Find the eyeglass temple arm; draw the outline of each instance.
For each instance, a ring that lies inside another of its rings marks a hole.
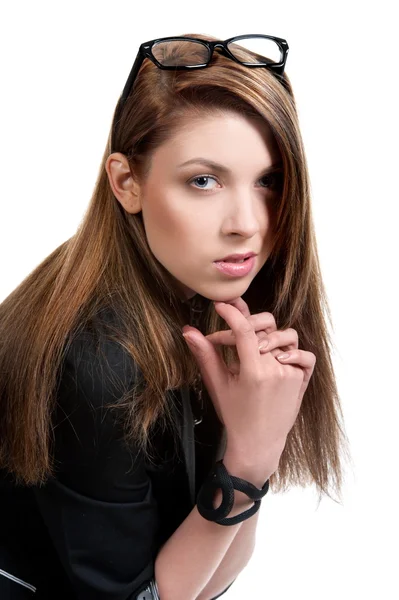
[[[111,154],[114,150],[114,139],[116,127],[123,108],[123,106],[130,93],[134,81],[145,57],[144,44],[141,44],[138,51],[137,55],[130,72],[122,92],[119,102],[118,108],[115,115],[114,120],[114,125],[112,129],[111,148]]]
[[[146,55],[143,48],[144,44],[141,44],[135,60],[124,87],[121,97],[122,103],[126,100],[129,95],[133,83],[141,66],[144,59]]]

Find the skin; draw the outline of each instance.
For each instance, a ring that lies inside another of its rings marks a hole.
[[[267,168],[282,160],[278,148],[267,123],[251,120],[231,111],[198,119],[191,118],[166,142],[154,151],[148,178],[140,184],[133,178],[126,156],[117,152],[110,155],[106,162],[106,169],[114,195],[126,211],[133,214],[141,211],[149,245],[157,260],[172,274],[182,292],[182,299],[189,299],[197,293],[214,301],[231,302],[243,295],[268,258],[273,246],[273,205],[277,192],[277,181],[275,175],[265,172]],[[254,269],[247,276],[232,278],[218,271],[212,262],[230,254],[248,251],[256,252]],[[218,162],[231,171],[227,174],[199,163],[179,168],[180,163],[200,156]]]

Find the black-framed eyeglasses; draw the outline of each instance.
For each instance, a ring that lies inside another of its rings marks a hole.
[[[289,50],[287,40],[274,36],[259,34],[245,34],[224,40],[211,41],[185,36],[178,36],[159,38],[141,44],[123,90],[112,126],[111,145],[111,151],[114,152],[114,144],[115,128],[121,114],[122,109],[133,88],[134,81],[145,58],[150,59],[158,68],[166,70],[188,70],[209,67],[215,48],[219,48],[223,55],[238,63],[251,68],[267,67],[280,81],[285,88],[283,74]],[[252,62],[248,62],[244,52],[249,50],[252,54]],[[173,41],[177,43],[173,49]]]

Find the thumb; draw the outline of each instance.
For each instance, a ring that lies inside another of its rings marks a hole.
[[[208,341],[204,335],[196,328],[189,326],[183,326],[183,335],[189,347],[195,358],[200,370],[202,378],[209,393],[213,395],[214,392],[220,391],[225,384],[229,372],[224,361],[217,351],[215,345]]]

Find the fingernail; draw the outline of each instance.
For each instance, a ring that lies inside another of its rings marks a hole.
[[[188,344],[197,347],[198,345],[196,339],[189,335],[190,334],[184,334],[183,332],[183,336]]]
[[[267,347],[269,343],[270,342],[266,339],[267,340],[261,340],[263,341],[259,344],[258,348],[259,350],[263,349]]]
[[[285,353],[281,354],[275,357],[278,358],[279,360],[283,360],[289,358],[290,354],[288,353]]]

